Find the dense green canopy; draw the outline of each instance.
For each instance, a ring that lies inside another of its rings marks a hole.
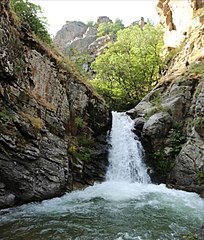
[[[104,53],[96,58],[95,62],[93,62],[92,67],[96,74],[95,79],[91,81],[101,94],[103,94],[107,101],[114,110],[126,110],[129,108],[134,106],[148,91],[157,83],[158,77],[158,73],[162,63],[160,56],[161,50],[163,46],[163,34],[162,27],[159,25],[155,27],[148,22],[142,30],[139,25],[131,26],[117,32],[117,41],[108,45],[108,47]]]

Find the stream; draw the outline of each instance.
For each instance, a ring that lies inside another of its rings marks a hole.
[[[71,192],[59,198],[44,201],[40,203],[32,203],[13,208],[4,209],[0,211],[0,240],[7,240],[89,240],[159,240],[178,239],[183,235],[200,227],[204,221],[204,200],[199,197],[196,193],[191,193],[179,190],[169,189],[163,184],[158,185],[152,184],[150,179],[147,173],[147,169],[143,161],[143,150],[141,144],[133,132],[134,122],[124,113],[113,112],[113,123],[109,141],[111,146],[109,152],[109,167],[107,173],[105,182],[88,187],[84,190]]]

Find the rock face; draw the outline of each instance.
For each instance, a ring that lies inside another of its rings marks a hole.
[[[12,14],[7,0],[1,0],[0,5],[0,118],[0,208],[32,201],[36,201],[62,195],[67,191],[89,185],[96,181],[103,180],[107,164],[106,133],[110,126],[110,115],[103,100],[95,93],[82,77],[76,72],[73,66],[58,53],[54,53],[46,47],[40,44],[26,28],[26,26],[15,23],[15,19]],[[79,25],[81,34],[86,27]]]
[[[90,53],[89,48],[90,45],[95,45],[95,41],[97,38],[97,29],[99,25],[99,24],[104,23],[112,22],[109,18],[105,16],[100,16],[102,17],[98,17],[97,21],[94,25],[90,26],[85,24],[81,22],[73,21],[67,21],[65,25],[63,26],[61,30],[58,31],[54,39],[54,43],[60,51],[66,55],[67,55],[70,49],[76,49],[81,53]],[[93,54],[93,48],[91,53]]]
[[[103,37],[97,37],[98,28],[99,24],[104,23],[112,22],[112,20],[105,16],[98,17],[98,18],[96,23],[92,25],[88,24],[87,25],[81,22],[74,21],[72,22],[66,22],[62,29],[58,31],[54,39],[54,43],[57,48],[66,56],[74,62],[78,62],[78,59],[83,59],[83,64],[79,64],[80,71],[82,68],[84,73],[88,73],[89,78],[92,78],[94,74],[90,68],[91,64],[95,59],[98,55],[102,53],[106,47],[107,43],[113,41],[113,37],[107,35]]]
[[[158,13],[160,16],[161,21],[166,28],[165,35],[165,40],[166,46],[171,47],[178,47],[181,42],[184,38],[187,31],[188,31],[189,27],[193,27],[194,28],[199,26],[203,24],[204,22],[204,18],[202,13],[202,9],[204,6],[204,2],[201,0],[185,0],[181,1],[169,0],[159,0],[157,5],[157,9]]]
[[[151,169],[150,173],[153,181],[167,183],[169,186],[190,191],[195,191],[204,196],[204,135],[203,131],[204,127],[204,49],[203,35],[204,27],[201,20],[203,19],[203,1],[176,1],[170,0],[166,1],[160,0],[158,4],[159,10],[166,27],[166,37],[171,32],[179,43],[181,40],[181,35],[177,34],[181,29],[186,32],[184,41],[178,48],[174,49],[175,53],[170,59],[167,71],[157,86],[133,109],[128,112],[135,121],[136,132],[141,139],[146,152],[147,161]],[[182,18],[187,16],[181,13],[181,9],[184,9],[184,7],[195,13],[194,19],[186,19],[186,25],[184,28]],[[196,19],[199,19],[199,24],[195,25]],[[185,63],[188,58],[188,64]],[[199,17],[195,14],[199,13]],[[178,22],[182,22],[181,26]],[[171,44],[167,47],[172,47]]]

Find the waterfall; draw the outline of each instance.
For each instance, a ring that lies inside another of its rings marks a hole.
[[[110,135],[109,168],[107,172],[107,181],[90,186],[83,190],[68,193],[61,197],[43,201],[42,203],[32,203],[4,210],[0,210],[0,239],[8,240],[15,239],[43,240],[52,239],[88,240],[93,239],[103,240],[108,239],[121,240],[125,239],[134,240],[153,240],[157,239],[164,240],[168,239],[175,240],[180,236],[185,235],[189,232],[193,232],[204,223],[204,201],[196,194],[167,188],[164,184],[159,185],[151,184],[144,162],[142,160],[143,153],[142,146],[133,132],[134,123],[129,116],[124,113],[113,112],[113,125]]]
[[[111,146],[109,152],[109,167],[107,173],[106,179],[109,181],[120,181],[133,182],[146,183],[150,183],[150,179],[147,173],[147,169],[142,159],[143,154],[143,150],[140,142],[137,137],[133,132],[134,125],[134,121],[125,113],[112,112],[113,119],[112,124],[112,129],[110,134],[110,138],[109,142]]]

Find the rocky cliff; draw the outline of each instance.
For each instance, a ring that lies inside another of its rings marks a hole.
[[[158,4],[159,12],[166,27],[166,47],[168,47],[168,53],[165,58],[166,64],[161,81],[136,107],[128,112],[135,120],[136,132],[140,137],[147,154],[146,155],[147,160],[150,167],[149,171],[154,181],[168,183],[169,186],[190,191],[195,191],[204,196],[204,30],[203,19],[204,15],[203,6],[203,1],[187,1],[159,0]],[[182,9],[186,12],[186,7],[191,14],[188,16],[182,13]],[[185,18],[186,26],[182,25]]]
[[[92,184],[103,179],[107,165],[106,146],[105,136],[110,124],[109,112],[104,102],[75,70],[73,66],[58,53],[41,43],[27,28],[26,24],[21,24],[11,12],[8,0],[1,0],[0,5],[0,119],[0,208],[32,201],[36,201],[61,195],[70,190]]]
[[[94,52],[93,50],[98,50],[102,47],[104,46],[103,42],[104,37],[97,39],[97,33],[99,24],[104,23],[112,22],[112,20],[105,16],[100,16],[102,17],[98,17],[97,22],[89,25],[82,22],[76,21],[67,21],[65,25],[58,31],[54,39],[54,43],[57,48],[63,53],[66,55],[68,54],[70,49],[76,49],[81,53],[97,54],[97,51]],[[93,48],[96,44],[98,48]],[[107,41],[106,39],[105,44]],[[100,47],[99,44],[101,45]]]
[[[77,21],[67,21],[65,25],[58,31],[54,39],[54,43],[57,48],[66,56],[74,62],[78,63],[80,71],[82,68],[85,73],[90,72],[89,77],[93,78],[92,77],[92,72],[90,68],[91,64],[95,59],[98,55],[102,53],[105,47],[108,42],[113,41],[113,37],[108,35],[100,37],[97,36],[98,30],[98,26],[102,23],[112,23],[112,20],[105,16],[98,17],[97,23],[87,24]]]

